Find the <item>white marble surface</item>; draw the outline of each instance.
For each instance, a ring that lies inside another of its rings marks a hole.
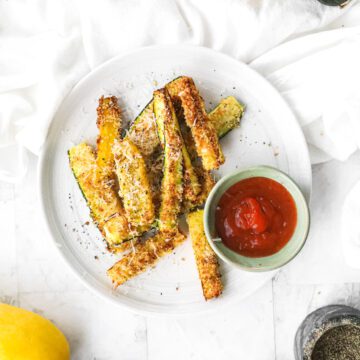
[[[215,314],[178,320],[168,320],[138,316],[102,300],[87,290],[64,264],[53,247],[43,226],[38,209],[38,198],[36,192],[36,159],[32,158],[30,171],[24,182],[14,186],[0,183],[0,301],[18,305],[42,314],[55,322],[64,332],[71,344],[72,359],[85,360],[89,359],[154,360],[180,359],[207,360],[215,359],[284,360],[292,359],[293,337],[298,325],[307,314],[320,306],[332,303],[344,303],[360,307],[360,272],[348,268],[343,261],[339,246],[339,216],[344,194],[360,176],[360,154],[356,154],[346,163],[332,162],[314,167],[314,192],[311,206],[313,223],[308,244],[300,256],[255,294],[243,301]]]

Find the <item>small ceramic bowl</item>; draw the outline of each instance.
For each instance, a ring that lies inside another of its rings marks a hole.
[[[286,264],[296,256],[302,248],[306,240],[309,230],[310,222],[310,218],[308,206],[303,194],[294,181],[284,173],[277,169],[266,166],[257,166],[233,173],[222,178],[215,186],[210,193],[205,205],[204,216],[204,227],[206,235],[210,245],[217,255],[224,261],[229,264],[247,271],[269,271],[280,267]],[[284,186],[292,196],[295,202],[297,213],[297,224],[293,235],[285,246],[278,252],[270,256],[256,258],[243,256],[235,252],[230,249],[220,241],[214,241],[213,239],[219,238],[216,232],[215,223],[215,216],[216,208],[222,196],[231,186],[240,181],[251,177],[265,177],[276,181]]]

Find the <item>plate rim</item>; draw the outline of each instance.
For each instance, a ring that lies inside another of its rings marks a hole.
[[[300,138],[297,140],[302,142],[307,154],[304,165],[307,169],[309,180],[308,189],[304,190],[304,195],[309,204],[312,188],[312,176],[311,165],[308,146],[303,132],[294,112],[278,90],[264,77],[250,66],[242,61],[216,50],[202,46],[186,44],[179,44],[177,45],[153,45],[141,47],[128,51],[111,58],[93,69],[79,80],[68,92],[65,96],[59,103],[53,115],[48,127],[46,137],[40,152],[37,168],[37,190],[40,201],[41,216],[51,241],[63,260],[83,285],[93,293],[105,300],[139,315],[166,318],[182,318],[190,315],[195,316],[213,312],[218,309],[237,301],[241,301],[260,289],[280,270],[270,271],[268,278],[258,287],[254,290],[247,293],[225,299],[220,299],[222,303],[215,307],[206,307],[206,302],[204,299],[204,305],[202,309],[187,310],[183,312],[165,311],[166,310],[159,311],[147,309],[145,310],[127,303],[119,301],[114,298],[103,293],[90,282],[81,276],[76,265],[72,263],[68,256],[57,245],[57,236],[50,223],[50,219],[47,213],[47,208],[44,194],[46,155],[51,145],[49,138],[54,121],[63,105],[84,83],[96,73],[127,56],[131,55],[135,55],[144,51],[172,51],[170,50],[199,51],[214,55],[228,61],[232,61],[235,65],[246,67],[249,72],[271,90],[274,94],[277,93],[278,99],[288,111],[292,114],[293,126],[298,127]]]

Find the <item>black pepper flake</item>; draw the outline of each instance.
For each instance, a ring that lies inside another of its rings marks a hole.
[[[360,359],[360,328],[353,325],[339,325],[325,332],[316,343],[311,355],[311,360],[341,360]]]

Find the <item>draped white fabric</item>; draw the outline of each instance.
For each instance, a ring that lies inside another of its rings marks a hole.
[[[356,25],[360,8],[357,0],[344,9],[323,6],[315,0],[256,0],[240,1],[224,0],[220,2],[215,0],[85,1],[45,1],[19,1],[0,2],[0,180],[19,181],[26,170],[26,149],[38,154],[46,136],[48,126],[56,109],[65,95],[78,80],[93,68],[112,57],[137,47],[154,44],[190,43],[211,47],[243,61],[249,62],[269,79],[284,95],[295,111],[304,129],[309,143],[326,152],[328,156],[344,159],[360,144],[353,130],[358,129],[360,120],[356,89],[359,83],[359,28],[342,28]],[[340,27],[338,31],[314,35],[294,41],[287,40],[331,27]],[[284,41],[286,44],[261,56]],[[348,137],[352,140],[344,141]]]
[[[310,147],[313,163],[335,158],[341,160],[347,159],[360,145],[360,1],[352,0],[346,8],[327,7],[314,0],[245,0],[241,1],[225,0],[129,0],[75,1],[18,0],[0,2],[0,181],[19,182],[26,171],[28,151],[38,154],[45,139],[49,124],[60,102],[76,82],[95,67],[114,56],[124,53],[131,49],[145,45],[187,43],[202,45],[224,52],[237,59],[247,62],[266,77],[283,95],[297,115]],[[360,212],[353,209],[357,205],[353,198],[345,208],[349,217]],[[357,220],[353,216],[350,222],[354,233]]]

